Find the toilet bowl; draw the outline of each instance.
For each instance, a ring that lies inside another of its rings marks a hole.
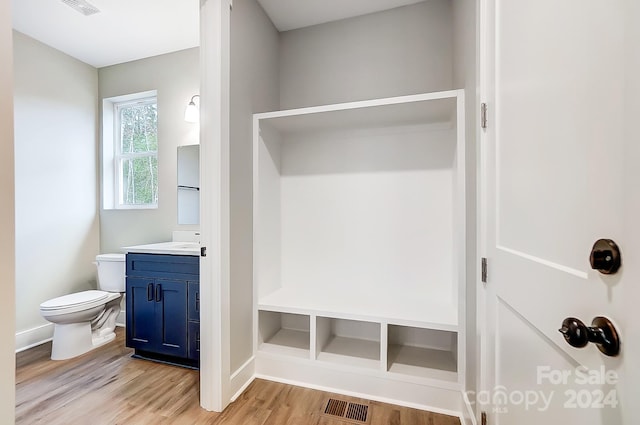
[[[115,338],[115,323],[120,310],[121,297],[125,290],[125,254],[101,254],[96,257],[99,290],[89,290],[62,296],[43,302],[40,306],[40,314],[47,320],[54,323],[54,331],[51,356],[51,360],[62,360],[76,357],[111,341]]]

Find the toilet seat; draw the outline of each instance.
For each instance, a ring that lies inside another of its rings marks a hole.
[[[112,300],[119,297],[120,293],[113,293],[96,290],[89,290],[66,295],[43,302],[40,306],[40,311],[44,314],[51,316],[62,314],[67,314],[89,309],[103,305]]]

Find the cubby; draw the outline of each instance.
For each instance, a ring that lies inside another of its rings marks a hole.
[[[259,311],[259,347],[260,351],[296,357],[309,358],[310,352],[310,320],[309,316],[268,311]]]
[[[453,332],[393,325],[388,325],[388,333],[387,370],[392,373],[456,382],[458,378],[457,373],[457,333]]]
[[[325,317],[317,317],[316,340],[316,360],[331,362],[346,365],[376,369],[380,367],[380,323],[347,320]]]

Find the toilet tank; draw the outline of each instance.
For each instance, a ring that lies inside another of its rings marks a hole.
[[[125,292],[126,288],[125,283],[126,266],[125,265],[125,254],[101,254],[96,256],[96,260],[98,281],[98,289],[109,292]]]

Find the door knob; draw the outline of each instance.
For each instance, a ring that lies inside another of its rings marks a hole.
[[[590,260],[591,268],[598,271],[603,274],[613,274],[617,272],[621,264],[621,258],[620,251],[616,243],[610,239],[600,239],[595,242],[590,255]]]
[[[581,320],[573,317],[566,318],[558,332],[562,333],[566,341],[572,346],[578,348],[583,348],[590,342],[596,344],[598,348],[603,354],[614,357],[618,355],[620,350],[620,341],[619,336],[612,322],[609,319],[599,316],[593,319],[591,327],[587,327]]]

